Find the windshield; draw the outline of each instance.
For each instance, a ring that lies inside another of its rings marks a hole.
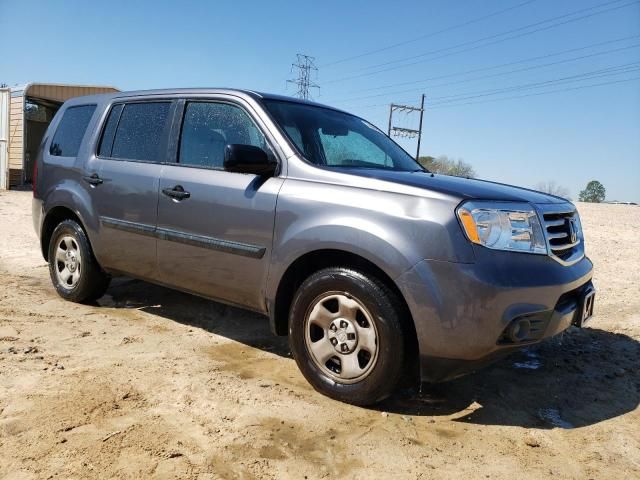
[[[264,104],[275,120],[307,160],[317,165],[336,168],[367,168],[409,171],[424,170],[421,166],[399,146],[378,129],[364,120],[352,115],[326,108],[294,102],[275,100],[265,100]]]

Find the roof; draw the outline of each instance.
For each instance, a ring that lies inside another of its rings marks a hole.
[[[95,89],[95,93],[90,91],[85,93],[80,96],[73,95],[74,103],[91,100],[94,101],[102,101],[116,98],[160,95],[190,95],[225,94],[248,97],[257,101],[264,100],[275,100],[292,102],[316,106],[330,109],[338,111],[344,111],[335,107],[303,99],[282,95],[255,91],[246,89],[228,88],[179,88],[157,89],[126,91],[121,91],[114,87],[107,86],[93,85],[62,84],[50,83],[40,83],[32,82],[26,84],[10,87],[12,96],[21,95],[28,95],[28,90],[34,87],[47,87],[85,89]]]
[[[249,97],[255,100],[276,100],[292,102],[311,105],[341,111],[340,109],[308,100],[287,96],[245,89],[227,88],[177,88],[173,89],[157,89],[143,90],[119,92],[112,95],[115,98],[140,96],[163,95],[192,95],[215,94],[229,94]]]

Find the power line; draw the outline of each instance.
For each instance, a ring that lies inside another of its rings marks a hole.
[[[312,71],[317,72],[317,68],[315,65],[315,58],[304,54],[297,54],[297,63],[292,64],[292,69],[297,67],[298,75],[296,79],[287,80],[288,83],[292,83],[298,85],[298,90],[296,93],[296,97],[303,99],[311,99],[310,89],[314,88],[319,89],[320,87],[311,80]]]
[[[500,89],[469,92],[459,94],[440,97],[435,97],[430,100],[430,109],[462,101],[510,92],[555,85],[580,81],[632,72],[640,69],[640,62],[634,62],[630,63],[614,66],[570,76],[553,79],[541,82],[517,85]],[[379,103],[381,104],[365,105],[356,107],[362,109],[384,106],[388,106],[388,103]]]
[[[372,50],[359,54],[343,58],[320,66],[327,67],[346,62],[385,51],[402,46],[424,39],[461,28],[505,13],[525,6],[538,0],[527,0],[527,1],[474,19],[433,32],[429,33],[390,45]]]
[[[514,91],[525,90],[533,88],[537,88],[551,84],[558,84],[597,77],[614,75],[622,73],[626,73],[630,70],[640,69],[640,61],[605,68],[583,73],[540,82],[535,82],[497,89],[483,90],[431,98],[431,106],[439,105],[443,103],[447,103],[492,95]]]
[[[640,80],[640,76],[630,78],[588,85],[579,86],[534,93],[501,98],[488,100],[454,104],[448,104],[432,107],[430,108],[436,109],[449,108],[461,106],[478,104],[489,103],[506,100],[551,94],[560,92],[564,92],[584,89],[627,82],[636,80]]]
[[[512,70],[486,75],[477,76],[451,82],[429,85],[429,88],[435,88],[443,86],[449,86],[472,81],[490,78],[542,68],[572,62],[603,55],[627,50],[640,47],[640,43],[629,46],[606,50],[590,54],[542,64],[530,66]],[[344,99],[336,101],[342,103],[371,98],[375,98],[412,92],[423,90],[425,86],[382,93]],[[461,73],[433,78],[437,78],[448,77],[461,75],[464,73]],[[512,62],[509,64],[523,63],[523,61],[518,62]],[[498,66],[487,68],[498,68]],[[504,64],[500,66],[510,65]]]
[[[348,93],[358,93],[408,85],[423,83],[428,81],[454,77],[462,75],[500,68],[543,59],[592,48],[633,39],[640,37],[640,35],[633,35],[628,36],[575,48],[554,52],[548,54],[536,56],[501,64],[485,67],[478,68],[456,73],[441,75],[415,80],[384,85],[350,92]]]
[[[570,91],[584,89],[594,87],[627,82],[635,80],[640,80],[640,77],[631,77],[633,78],[612,81],[589,85],[579,86],[547,91],[515,96],[492,99],[481,101],[461,103],[453,103],[430,107],[430,109],[434,109],[451,108],[461,106],[480,104],[491,103],[504,100],[515,99],[550,94],[560,92]],[[389,103],[382,103],[380,104],[366,105],[358,107],[360,109],[366,109],[378,107],[388,107]]]
[[[627,73],[632,73],[640,70],[640,61],[633,64],[629,64],[625,66],[606,69],[600,71],[590,72],[580,75],[581,78],[567,78],[551,80],[544,82],[538,82],[537,84],[519,85],[498,91],[487,92],[479,95],[470,95],[471,92],[467,93],[465,97],[442,100],[439,102],[435,100],[430,109],[444,108],[449,106],[468,105],[479,103],[488,103],[501,100],[500,98],[470,102],[465,101],[493,95],[498,95],[502,93],[522,91],[545,86],[552,86],[567,83],[605,77]],[[363,109],[386,106],[389,104],[383,103],[371,105],[363,105],[357,108]],[[547,93],[545,92],[540,92],[535,94],[528,94],[517,96],[505,97],[502,99],[521,98]],[[547,91],[551,93],[564,91],[577,90],[584,87],[582,86],[563,89]],[[611,83],[619,83],[615,80],[611,82],[606,82],[601,85]]]
[[[611,0],[611,1],[558,16],[550,18],[500,33],[490,35],[482,38],[461,43],[457,45],[431,51],[397,60],[377,64],[365,68],[375,68],[402,62],[430,55],[434,53],[438,53],[473,44],[481,41],[490,40],[501,36],[506,35],[524,30],[575,15],[624,1],[625,0]],[[615,7],[612,9],[622,8],[637,2],[633,1],[626,4]],[[588,16],[598,15],[610,10],[605,10],[598,12],[594,12]],[[580,18],[571,19],[568,21],[575,21],[586,17],[578,17]]]
[[[392,66],[387,68],[355,75],[340,78],[323,82],[329,84],[378,74],[393,70],[431,61],[474,50],[525,36],[598,15],[623,8],[634,4],[638,4],[637,0],[596,12],[570,19],[526,32],[468,48],[460,50],[424,60],[405,64]],[[356,70],[354,72],[371,68],[376,68],[381,66],[390,65],[417,58],[420,58],[434,54],[481,42],[518,31],[525,30],[532,27],[591,10],[623,1],[624,0],[615,0],[587,8],[575,11],[568,14],[562,15],[514,29],[463,43],[454,46],[427,52],[398,60],[383,63]]]

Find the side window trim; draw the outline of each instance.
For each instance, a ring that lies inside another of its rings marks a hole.
[[[182,98],[175,100],[175,110],[172,118],[172,122],[169,134],[168,147],[168,154],[167,163],[173,165],[179,165],[178,159],[182,126],[186,105],[185,99]]]
[[[275,176],[279,176],[282,166],[282,162],[276,148],[274,148],[274,141],[252,112],[247,109],[244,105],[232,99],[219,97],[183,97],[178,101],[177,110],[174,119],[175,124],[172,129],[172,136],[171,140],[175,143],[175,150],[171,152],[171,161],[169,163],[186,168],[194,168],[206,170],[225,171],[224,168],[211,166],[195,165],[180,163],[179,159],[186,108],[189,103],[210,103],[227,104],[238,108],[245,113],[254,126],[262,135],[270,151],[268,153],[278,164],[278,169]],[[226,172],[230,174],[236,172]]]
[[[124,162],[159,164],[171,164],[169,147],[171,142],[172,128],[178,99],[174,98],[164,98],[160,99],[156,98],[138,99],[129,101],[118,99],[108,107],[109,112],[103,119],[99,138],[95,145],[95,156],[100,159]],[[170,105],[167,115],[167,119],[163,128],[161,145],[160,150],[161,150],[163,159],[159,161],[115,157],[111,156],[113,152],[113,146],[123,113],[127,105],[132,104],[139,104],[142,103],[169,103]],[[100,155],[99,151],[109,117],[110,113],[117,105],[123,105],[114,134],[109,156]]]
[[[109,108],[101,129],[101,133],[99,139],[97,153],[100,158],[111,158],[111,155],[115,138],[125,105],[123,102],[118,102],[112,104]],[[110,140],[110,145],[108,149],[108,155],[99,155],[99,153],[102,149],[102,143],[105,139],[104,135],[105,135],[108,122],[113,111],[121,106],[118,116],[113,134]]]

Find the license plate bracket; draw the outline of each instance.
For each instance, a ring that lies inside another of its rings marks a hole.
[[[595,300],[595,288],[590,288],[582,295],[577,313],[577,317],[575,323],[577,327],[581,328],[585,327],[592,317],[593,316]]]

